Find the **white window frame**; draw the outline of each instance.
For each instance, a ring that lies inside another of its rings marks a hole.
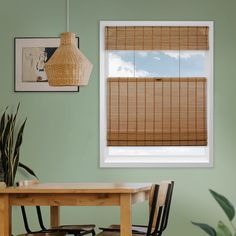
[[[100,167],[171,167],[213,167],[213,51],[214,47],[213,34],[214,21],[100,21]],[[209,54],[208,63],[209,61],[208,72],[209,76],[207,82],[207,116],[208,138],[208,147],[205,155],[177,156],[170,156],[166,155],[162,156],[126,156],[112,156],[108,154],[107,137],[107,116],[106,112],[107,110],[106,81],[108,73],[108,67],[105,62],[107,58],[105,50],[105,26],[209,26]]]

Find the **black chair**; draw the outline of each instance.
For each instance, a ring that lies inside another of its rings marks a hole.
[[[169,217],[169,213],[171,204],[172,196],[174,185],[174,181],[166,181],[159,184],[153,184],[150,193],[149,204],[150,208],[149,221],[148,225],[132,225],[132,235],[135,236],[145,235],[148,236],[161,236],[167,226]],[[97,235],[99,236],[116,236],[120,235],[120,225],[112,225],[107,228],[98,228],[103,231]]]
[[[39,234],[46,235],[62,235],[71,234],[75,236],[80,236],[84,235],[91,234],[94,236],[96,235],[95,230],[95,226],[94,224],[86,225],[62,225],[58,227],[50,228],[49,229],[44,226],[41,210],[40,206],[36,206],[37,217],[41,230],[37,231],[32,231],[29,226],[26,211],[25,206],[21,206],[21,210],[23,218],[24,226],[27,233],[26,235],[41,235]],[[16,185],[19,186],[24,186],[37,184],[40,182],[37,180],[31,180],[27,181],[21,181]]]
[[[96,235],[94,228],[95,228],[95,225],[62,225],[58,227],[50,228],[46,228],[44,225],[41,210],[40,206],[36,206],[37,217],[41,230],[37,231],[32,231],[29,226],[26,211],[25,206],[21,206],[21,210],[23,219],[24,225],[26,231],[29,235],[32,234],[49,233],[49,235],[55,233],[60,233],[71,234],[75,236],[80,236],[90,234],[94,236]]]

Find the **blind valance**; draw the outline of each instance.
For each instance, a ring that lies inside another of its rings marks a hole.
[[[107,89],[108,97],[107,142],[108,146],[207,146],[206,97],[206,78],[127,78],[114,78],[108,78]]]
[[[106,26],[105,29],[105,49],[108,50],[209,50],[209,41],[208,37],[209,31],[209,26],[116,26]]]

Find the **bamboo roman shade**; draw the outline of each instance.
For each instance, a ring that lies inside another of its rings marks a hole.
[[[209,48],[208,36],[209,30],[209,26],[107,26],[105,29],[105,49],[108,50],[208,50]]]
[[[207,78],[203,77],[181,77],[181,56],[180,51],[190,50],[194,51],[198,50],[209,51],[209,26],[105,26],[105,50],[127,50],[140,51],[144,50],[148,51],[175,50],[179,51],[179,67],[179,77],[135,77],[135,73],[133,77],[115,77],[111,74],[107,81],[107,146],[207,146]],[[140,65],[136,64],[135,54],[132,63],[135,72],[138,66],[142,68]],[[142,61],[146,68],[150,61],[147,56],[147,61]],[[191,68],[194,68],[190,61],[189,69],[191,75]],[[167,64],[166,70],[170,69]],[[151,65],[153,70],[155,65]],[[196,69],[192,74],[196,73]]]
[[[107,91],[108,114],[107,127],[107,138],[108,146],[200,146],[207,146],[207,140],[206,103],[206,78],[194,78],[108,78]]]

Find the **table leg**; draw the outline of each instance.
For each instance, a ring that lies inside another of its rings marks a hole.
[[[0,194],[0,235],[3,236],[11,236],[11,207],[9,203],[9,195],[7,194]]]
[[[131,211],[131,204],[132,206],[131,199],[131,194],[127,193],[128,194],[121,194],[120,201],[120,216],[121,232],[121,236],[130,236],[132,235],[132,231],[131,229],[132,225],[131,216],[132,216]]]
[[[58,227],[60,224],[60,210],[59,206],[51,206],[50,209],[50,213],[51,219],[50,217],[51,223],[51,227]]]

